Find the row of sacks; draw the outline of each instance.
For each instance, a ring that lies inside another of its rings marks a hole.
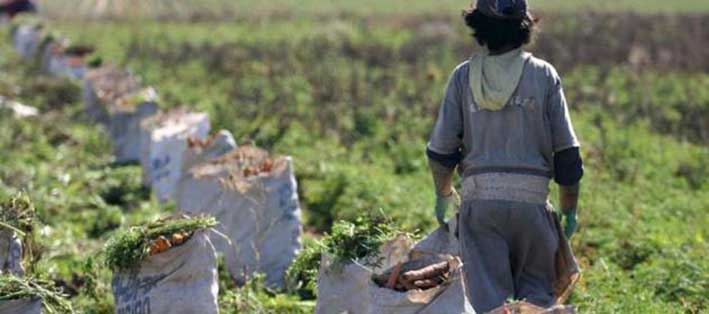
[[[12,32],[12,40],[18,54],[24,58],[39,62],[48,74],[80,80],[82,84],[82,98],[88,119],[104,127],[110,136],[116,163],[139,162],[143,170],[143,183],[152,189],[157,200],[162,203],[176,201],[181,212],[192,214],[210,214],[222,222],[217,228],[230,237],[231,245],[221,239],[214,239],[218,251],[224,254],[229,270],[236,281],[242,283],[256,272],[265,273],[267,284],[282,287],[286,270],[301,248],[300,237],[302,229],[296,182],[290,157],[273,156],[255,147],[238,147],[229,131],[221,131],[210,136],[210,123],[207,114],[180,108],[159,112],[157,93],[153,88],[144,88],[139,79],[129,71],[109,64],[87,68],[85,60],[68,53],[64,41],[49,36],[41,23],[16,26]],[[81,71],[73,71],[73,76],[58,70],[59,58],[71,58],[70,66],[81,64]],[[90,50],[77,47],[74,52],[86,54]]]
[[[25,59],[32,59],[36,60],[42,71],[55,76],[76,80],[81,80],[84,76],[88,68],[86,60],[87,56],[94,52],[94,48],[89,46],[72,45],[70,41],[60,37],[46,30],[42,23],[36,22],[27,24],[14,26],[11,31],[11,37],[13,46],[18,55]]]
[[[151,188],[157,200],[162,203],[175,201],[182,212],[190,214],[206,214],[214,216],[221,224],[216,228],[230,237],[231,245],[222,239],[213,240],[219,252],[224,254],[229,271],[237,282],[243,283],[256,272],[265,273],[267,284],[282,287],[286,270],[301,248],[300,237],[302,230],[296,181],[291,158],[282,156],[272,156],[265,151],[251,146],[238,147],[231,133],[223,130],[210,135],[211,125],[207,114],[178,108],[163,112],[159,111],[157,92],[152,88],[144,88],[138,78],[129,71],[110,65],[88,69],[83,77],[82,96],[86,114],[89,119],[107,129],[111,139],[116,163],[138,162],[143,170],[143,184]]]

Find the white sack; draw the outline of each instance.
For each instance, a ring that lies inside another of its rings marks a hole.
[[[241,285],[256,272],[264,274],[267,286],[282,287],[285,282],[285,273],[301,248],[300,237],[302,230],[296,180],[293,171],[291,157],[276,158],[270,172],[248,177],[242,175],[242,169],[234,165],[237,161],[231,160],[232,164],[228,163],[228,159],[243,151],[254,148],[243,147],[223,157],[227,159],[199,165],[189,170],[180,182],[178,189],[178,209],[192,215],[207,214],[215,217],[220,223],[216,228],[227,236],[232,242],[232,246],[220,239],[213,239],[218,251],[224,253],[227,266],[232,276]]]
[[[124,106],[116,105],[110,107],[110,116],[108,128],[113,148],[113,152],[117,162],[121,163],[132,162],[136,162],[140,161],[141,142],[140,138],[141,134],[141,122],[146,119],[154,115],[158,112],[158,106],[156,102],[156,97],[146,97],[143,102],[137,105],[128,105]],[[151,87],[144,92],[151,95],[155,94]]]
[[[52,41],[41,46],[41,67],[44,72],[53,76],[77,80],[82,79],[86,71],[86,67],[81,57],[71,56],[66,55],[62,49],[64,45],[60,42]]]
[[[39,110],[37,108],[19,103],[14,101],[9,100],[1,96],[0,97],[0,109],[7,110],[11,112],[15,118],[24,118],[37,116],[39,114]]]
[[[417,259],[423,257],[427,253],[413,249],[401,237],[394,240],[380,250],[380,257],[386,257],[378,268],[369,268],[365,262],[355,262],[344,265],[333,265],[326,256],[322,259],[320,274],[318,278],[318,298],[315,313],[320,314],[341,313],[358,314],[474,314],[475,312],[467,299],[462,274],[462,265],[458,265],[451,273],[447,283],[438,287],[426,290],[401,292],[377,286],[371,279],[373,275],[410,259]],[[448,246],[447,240],[439,241],[442,237],[436,232],[419,243],[428,250],[445,254],[451,254],[443,248]],[[389,257],[395,251],[399,252],[393,256],[404,256],[398,259]]]
[[[171,248],[162,253],[148,257],[140,266],[137,271],[114,272],[112,287],[115,303],[115,314],[133,314],[137,313],[146,314],[152,313],[157,314],[167,313],[174,314],[218,314],[218,287],[217,260],[214,248],[207,235],[207,231],[197,231],[189,240],[182,245]]]
[[[45,44],[40,46],[41,51],[38,52],[41,53],[41,62],[40,66],[43,72],[49,73],[49,67],[51,58],[60,51],[61,45],[57,40],[53,39],[49,40]]]
[[[0,301],[0,314],[42,314],[42,303],[40,299],[19,299],[21,300]]]
[[[228,153],[237,148],[236,142],[232,134],[227,130],[221,130],[214,134],[204,141],[193,139],[188,140],[188,147],[183,154],[182,167],[183,174],[184,173],[194,166],[203,163],[211,161],[220,157]]]
[[[79,80],[83,78],[86,72],[86,68],[81,57],[74,57],[61,54],[54,54],[48,59],[47,70],[48,73],[54,76],[75,80]]]
[[[82,97],[85,107],[85,111],[88,117],[94,121],[103,124],[108,124],[110,119],[109,106],[113,104],[122,97],[138,92],[141,87],[139,79],[132,75],[132,73],[126,70],[122,70],[114,66],[109,65],[94,69],[90,69],[83,74],[84,80],[82,88]]]
[[[207,113],[180,113],[172,115],[148,129],[146,136],[147,140],[146,147],[141,147],[141,155],[147,155],[147,164],[143,164],[143,170],[154,193],[160,202],[166,202],[175,198],[175,191],[182,174],[182,158],[188,144],[187,138],[206,139],[209,133],[210,125]]]
[[[539,307],[527,302],[522,301],[512,304],[504,305],[491,311],[485,314],[505,314],[509,313],[522,314],[576,314],[575,306],[571,306],[557,305],[549,308],[545,308]]]
[[[23,58],[27,59],[33,57],[37,51],[41,42],[41,35],[40,28],[35,25],[19,25],[13,35],[13,42],[16,52]]]
[[[441,228],[437,229],[415,245],[410,255],[414,260],[420,256],[435,254],[447,254],[455,256],[460,256],[460,244],[455,235],[455,231],[457,227],[457,219],[451,219],[448,223],[448,230]]]
[[[0,227],[0,275],[11,274],[17,276],[23,276],[25,272],[22,263],[23,249],[23,245],[21,240],[14,232],[6,231]]]

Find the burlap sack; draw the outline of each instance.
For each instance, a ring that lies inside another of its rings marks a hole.
[[[427,253],[423,251],[416,251],[406,238],[399,237],[383,247],[380,254],[382,261],[379,267],[371,268],[362,263],[355,261],[346,265],[340,265],[332,264],[329,257],[325,256],[321,262],[320,274],[318,278],[318,297],[315,314],[337,313],[360,314],[463,314],[474,314],[475,312],[466,297],[460,262],[451,273],[448,281],[443,285],[426,290],[400,292],[385,288],[381,288],[372,281],[371,276],[400,263],[413,259],[423,258]],[[448,246],[447,241],[440,241],[441,237],[434,233],[434,239],[427,238],[422,241],[427,250],[444,252]]]
[[[36,54],[42,38],[41,32],[41,28],[36,25],[19,25],[13,34],[13,44],[18,55],[26,59],[32,58]]]
[[[218,314],[218,285],[217,262],[215,250],[207,235],[207,231],[197,231],[189,240],[182,245],[170,249],[165,252],[152,256],[145,260],[136,271],[114,272],[112,287],[115,303],[115,314],[156,313],[185,314]]]
[[[508,304],[495,309],[487,314],[575,314],[576,312],[575,308],[572,306],[557,305],[547,309],[540,307],[534,305],[527,302],[516,302],[518,303]]]
[[[23,256],[23,245],[21,240],[14,232],[8,231],[0,227],[0,275],[11,274],[17,276],[23,276],[25,272],[22,262]]]
[[[46,72],[53,76],[76,80],[80,80],[84,77],[87,70],[82,58],[78,57],[69,56],[62,54],[52,54],[47,61],[47,65]]]
[[[565,235],[558,215],[553,210],[549,203],[547,206],[548,219],[555,228],[559,241],[559,249],[557,253],[555,261],[556,271],[556,280],[553,284],[556,298],[556,304],[563,304],[568,298],[581,277],[581,271],[573,253],[571,246]]]
[[[40,299],[19,299],[21,300],[0,301],[0,314],[42,314],[42,303]]]
[[[410,254],[411,259],[415,259],[422,256],[440,254],[449,254],[455,256],[460,256],[460,243],[456,237],[454,231],[457,230],[457,219],[451,219],[448,223],[448,230],[441,228],[437,229],[415,245]]]
[[[217,160],[197,165],[186,172],[178,188],[177,208],[184,212],[193,215],[204,213],[215,217],[221,223],[215,228],[225,234],[232,242],[233,246],[220,239],[213,239],[217,250],[224,253],[227,266],[234,279],[239,283],[243,283],[256,272],[265,274],[267,286],[282,287],[285,282],[285,272],[301,248],[300,237],[302,230],[296,180],[293,171],[291,158],[285,157],[270,159],[266,152],[252,147],[241,147]],[[243,166],[246,160],[259,161],[273,160],[271,169],[257,174],[245,175],[249,170]]]
[[[0,97],[0,114],[5,114],[4,110],[11,114],[17,119],[33,117],[38,115],[39,111],[37,108],[19,103],[15,101],[9,100],[1,96]]]
[[[117,162],[121,163],[136,162],[140,161],[141,142],[140,138],[141,134],[140,127],[142,121],[158,113],[158,106],[154,90],[151,87],[140,92],[140,94],[145,94],[145,97],[141,97],[140,103],[134,104],[120,101],[116,104],[109,106],[109,112],[110,116],[108,128],[113,148],[113,152]]]
[[[188,139],[188,143],[187,148],[183,154],[182,163],[182,168],[183,174],[196,165],[212,161],[232,151],[238,147],[232,134],[227,130],[221,130],[218,132],[213,134],[203,141],[196,139]]]
[[[89,70],[85,72],[82,90],[82,97],[85,107],[85,111],[88,117],[93,121],[103,124],[108,125],[110,120],[109,106],[113,104],[122,97],[138,92],[141,88],[139,79],[132,75],[129,71],[123,70],[111,65],[107,65],[99,68]]]
[[[210,126],[208,116],[204,113],[193,113],[180,109],[163,114],[158,114],[142,121],[140,134],[141,150],[141,165],[143,166],[144,180],[145,185],[151,186],[154,193],[160,202],[166,202],[174,199],[177,185],[182,175],[182,157],[187,148],[189,138],[202,140],[208,137]]]
[[[51,73],[50,68],[52,60],[56,55],[61,53],[62,47],[61,40],[57,39],[52,39],[41,45],[40,44],[40,49],[39,53],[41,54],[40,61],[40,66],[43,72],[47,73]]]

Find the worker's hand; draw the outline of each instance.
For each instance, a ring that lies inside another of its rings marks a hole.
[[[451,193],[447,196],[437,195],[435,207],[435,212],[436,218],[440,226],[444,228],[448,232],[448,227],[446,219],[446,214],[448,210],[451,206],[458,207],[460,206],[460,197],[454,188]]]
[[[564,219],[565,221],[564,232],[567,239],[571,239],[571,238],[575,232],[577,227],[577,217],[576,208],[572,208],[564,211]]]

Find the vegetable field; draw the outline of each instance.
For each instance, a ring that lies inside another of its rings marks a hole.
[[[183,1],[156,1],[150,15],[130,9],[131,1],[105,1],[107,15],[85,13],[79,20],[55,1],[41,1],[49,29],[79,44],[92,45],[100,59],[129,69],[158,91],[161,110],[183,106],[208,113],[213,130],[228,129],[240,144],[250,142],[279,154],[292,156],[305,229],[304,248],[288,273],[288,290],[266,288],[260,275],[238,288],[220,266],[219,299],[221,313],[312,313],[316,294],[313,280],[323,251],[344,258],[363,257],[387,235],[401,231],[424,236],[436,227],[433,211],[434,194],[424,150],[450,71],[476,49],[458,14],[466,1]],[[558,67],[581,142],[586,171],[579,208],[579,230],[572,243],[583,269],[583,278],[570,300],[583,313],[706,313],[709,309],[709,138],[709,12],[708,1],[595,1],[593,13],[581,12],[583,1],[539,1],[543,32],[530,50]],[[174,204],[160,204],[141,183],[141,166],[114,163],[107,131],[86,121],[79,83],[42,74],[36,65],[16,56],[5,33],[0,48],[0,96],[39,108],[39,116],[22,119],[0,112],[0,204],[22,192],[37,208],[31,230],[32,275],[62,288],[77,313],[113,313],[111,274],[101,253],[108,240],[131,227],[174,213]]]

